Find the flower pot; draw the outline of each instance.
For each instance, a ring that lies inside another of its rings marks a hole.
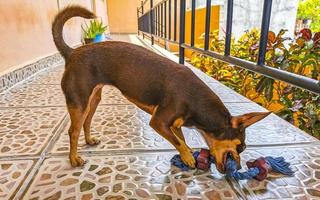
[[[93,40],[94,43],[102,42],[106,40],[105,34],[101,33],[103,34],[97,34]]]
[[[95,38],[84,38],[85,44],[88,44],[93,43],[94,39]]]

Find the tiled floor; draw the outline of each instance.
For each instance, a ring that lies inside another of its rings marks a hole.
[[[63,70],[63,66],[57,66],[41,72],[23,83],[16,86],[4,93],[0,94],[0,199],[120,199],[230,199],[320,199],[320,142],[273,114],[262,121],[254,125],[247,130],[247,150],[241,155],[244,167],[246,160],[264,155],[283,156],[291,163],[295,172],[295,177],[285,177],[275,174],[271,174],[266,181],[260,182],[254,180],[237,182],[233,180],[228,180],[222,175],[218,173],[213,165],[210,172],[198,170],[183,172],[176,168],[171,166],[169,160],[176,152],[170,144],[152,130],[148,125],[150,116],[142,111],[125,99],[117,89],[108,86],[104,88],[102,101],[98,108],[93,120],[92,133],[101,139],[101,144],[91,147],[85,146],[83,133],[80,139],[79,152],[89,162],[82,168],[72,168],[69,163],[68,158],[69,141],[67,133],[69,121],[65,106],[64,98],[59,85]],[[232,114],[237,115],[254,111],[266,110],[205,75],[197,69],[191,69],[214,91],[218,94]],[[194,148],[206,147],[205,143],[199,134],[194,130],[184,129],[188,144]],[[133,35],[117,35],[112,38],[139,43],[139,39]]]

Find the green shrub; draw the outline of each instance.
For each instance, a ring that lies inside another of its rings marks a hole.
[[[299,0],[299,4],[298,9],[297,16],[299,19],[306,20],[306,19],[311,20],[310,29],[314,32],[319,32],[320,30],[320,0],[303,0],[305,1]]]
[[[193,53],[191,60],[192,64],[214,78],[243,95],[265,107],[275,112],[283,118],[309,133],[319,138],[320,136],[320,99],[318,95],[299,88],[293,87],[290,85],[249,71],[197,53]],[[266,65],[302,75],[319,80],[320,78],[319,72],[320,68],[320,32],[313,35],[309,29],[303,29],[294,39],[283,37],[286,30],[282,30],[277,34],[270,31],[268,35],[268,42],[266,54]],[[256,62],[258,55],[260,30],[254,29],[245,33],[240,39],[236,41],[232,38],[231,47],[231,55],[243,59]],[[210,50],[222,53],[224,50],[224,40],[218,38],[218,32],[210,33]]]

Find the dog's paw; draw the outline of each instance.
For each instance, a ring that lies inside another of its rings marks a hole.
[[[100,140],[94,137],[91,137],[90,139],[86,141],[86,144],[91,145],[96,145],[100,144]]]
[[[181,159],[183,162],[183,163],[192,168],[195,168],[196,161],[191,152],[189,151],[185,151],[187,152],[180,153]]]
[[[79,167],[83,166],[86,162],[79,156],[75,156],[77,157],[72,158],[74,157],[70,157],[70,162],[73,168],[74,167]]]

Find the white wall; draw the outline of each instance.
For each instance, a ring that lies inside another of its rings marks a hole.
[[[254,28],[259,28],[259,30],[261,26],[263,7],[263,0],[234,0],[233,21],[233,25],[232,30],[234,37],[238,38],[247,30]],[[288,32],[286,36],[292,37],[294,36],[294,32],[296,17],[298,2],[298,0],[273,0],[272,9],[271,19],[270,24],[270,30],[276,33],[283,29],[288,29]],[[224,5],[223,12],[224,16],[222,20],[221,28],[225,29],[225,23],[227,8],[227,4],[228,0],[224,0]]]

